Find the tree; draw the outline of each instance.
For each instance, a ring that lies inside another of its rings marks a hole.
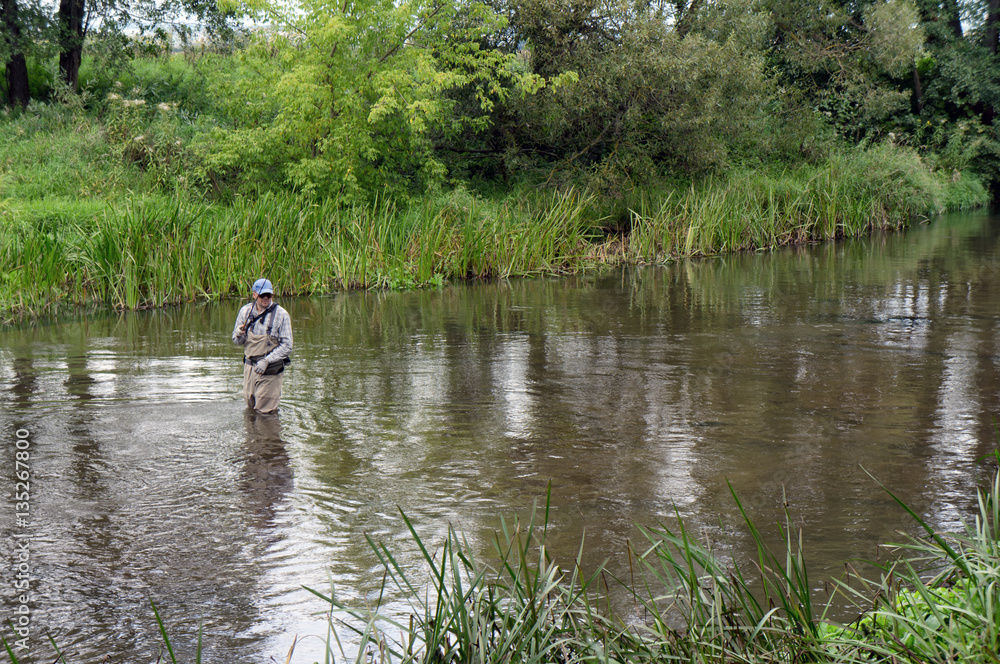
[[[209,35],[227,37],[231,35],[231,22],[235,17],[234,12],[221,10],[217,4],[210,0],[89,0],[59,0],[56,18],[60,78],[75,92],[78,88],[78,80],[83,51],[90,26],[99,18],[103,33],[114,36],[121,36],[128,29],[142,34],[153,33],[166,35],[164,26],[168,26],[183,39],[189,38],[191,30],[188,26],[174,20],[183,17],[196,19]]]
[[[909,81],[924,41],[917,10],[908,0],[821,0],[817,3],[803,3],[796,0],[766,0],[773,26],[768,57],[782,84],[802,91],[808,104],[820,109],[844,135],[860,140],[891,116],[907,106],[911,95]]]
[[[0,52],[5,63],[5,79],[8,95],[8,103],[24,108],[28,105],[30,98],[27,66],[22,43],[22,32],[18,6],[16,0],[0,0],[0,7],[4,29]]]
[[[995,192],[1000,190],[1000,129],[995,121],[1000,102],[1000,56],[997,52],[996,0],[970,0],[960,3],[955,0],[920,0],[917,6],[922,27],[927,35],[927,41],[914,69],[913,80],[914,102],[908,115],[896,117],[896,122],[906,139],[922,147],[938,166],[952,171],[973,170],[990,182]]]
[[[86,35],[85,10],[85,0],[59,0],[57,19],[60,46],[59,67],[61,77],[74,93],[78,88],[79,69],[81,64],[84,41]]]
[[[724,13],[720,3],[654,2],[641,0],[510,0],[511,23],[524,47],[524,57],[534,72],[547,77],[575,71],[577,83],[541,92],[537,97],[518,104],[507,127],[518,158],[583,175],[606,196],[619,197],[648,179],[669,172],[687,175],[725,166],[732,147],[747,137],[749,128],[763,119],[762,105],[771,92],[763,71],[761,16],[747,3],[733,2]]]
[[[542,84],[539,78],[517,73],[513,55],[481,47],[482,37],[497,26],[499,19],[481,3],[449,0],[305,0],[294,13],[282,13],[280,3],[253,6],[278,29],[261,35],[256,50],[244,52],[244,57],[256,59],[258,75],[250,104],[254,109],[274,99],[275,114],[271,122],[215,132],[212,142],[203,148],[210,177],[240,173],[252,180],[279,178],[300,191],[364,199],[382,191],[401,196],[433,186],[443,180],[446,169],[434,150],[434,135],[451,135],[470,127],[480,129],[486,125],[493,98],[518,89],[528,92]],[[452,91],[467,88],[478,102],[476,112],[461,112]],[[277,52],[280,66],[272,64]]]
[[[997,51],[1000,46],[1000,0],[987,0],[981,3],[971,3],[968,12],[972,29],[972,36],[985,50],[984,58],[991,64],[982,88],[981,100],[978,105],[983,122],[987,125],[992,125],[1000,107],[1000,58]]]

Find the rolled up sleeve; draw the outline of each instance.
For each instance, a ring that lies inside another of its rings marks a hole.
[[[248,316],[252,305],[246,305],[240,310],[233,330],[232,339],[234,344],[239,345],[243,345],[246,340],[246,334],[240,331]]]

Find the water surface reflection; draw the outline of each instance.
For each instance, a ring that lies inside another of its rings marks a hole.
[[[0,333],[0,430],[9,438],[19,426],[32,432],[35,647],[43,649],[42,629],[80,660],[155,659],[160,645],[149,600],[167,621],[181,656],[191,656],[198,622],[204,620],[207,657],[227,661],[283,661],[295,636],[326,635],[322,604],[302,584],[361,603],[377,597],[381,576],[363,535],[385,541],[408,566],[419,558],[398,514],[402,509],[432,543],[454,522],[485,552],[501,515],[524,514],[553,487],[552,547],[558,556],[572,557],[586,531],[588,566],[605,559],[619,572],[636,527],[680,515],[736,559],[753,555],[727,488],[730,483],[765,529],[782,518],[783,494],[806,527],[808,552],[818,580],[852,557],[867,557],[909,523],[865,471],[882,480],[940,527],[954,527],[973,505],[975,485],[989,472],[976,461],[993,447],[992,419],[998,409],[1000,250],[992,218],[966,214],[888,237],[553,280],[448,287],[440,291],[284,300],[295,325],[296,350],[277,418],[247,414],[240,399],[241,367],[228,335],[240,303],[210,304],[33,326]],[[14,516],[0,514],[5,569],[12,565]],[[317,637],[299,644],[295,661],[313,661],[323,649]]]

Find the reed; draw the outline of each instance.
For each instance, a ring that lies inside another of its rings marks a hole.
[[[773,173],[754,171],[713,178],[679,189],[641,195],[627,232],[606,234],[600,230],[602,202],[592,193],[571,188],[560,190],[520,189],[502,197],[484,198],[462,189],[431,195],[405,206],[389,200],[349,204],[335,199],[315,200],[288,193],[266,193],[252,198],[237,197],[227,204],[209,203],[180,190],[171,195],[151,193],[111,200],[66,196],[29,201],[20,198],[0,203],[0,322],[51,315],[68,306],[92,305],[137,310],[188,301],[243,296],[252,278],[267,273],[284,295],[378,288],[396,289],[438,285],[448,280],[500,278],[565,273],[601,265],[656,263],[687,256],[771,249],[779,246],[901,228],[914,219],[954,206],[986,202],[985,191],[968,181],[948,179],[928,171],[915,154],[889,147],[855,151],[831,158],[828,164]]]
[[[402,517],[423,556],[425,571],[404,570],[385,545],[369,540],[384,569],[383,592],[375,606],[359,611],[333,597],[315,593],[331,604],[331,623],[353,632],[361,645],[356,661],[399,662],[745,662],[917,663],[954,661],[995,664],[1000,641],[997,608],[1000,598],[1000,473],[980,496],[980,514],[964,534],[943,537],[900,502],[929,536],[900,546],[907,555],[883,564],[880,580],[857,579],[837,584],[838,592],[819,607],[814,605],[800,533],[786,514],[782,548],[774,552],[734,494],[745,525],[758,547],[758,557],[748,570],[724,561],[711,547],[696,540],[678,518],[678,526],[643,529],[647,547],[631,554],[635,577],[623,586],[642,608],[640,622],[616,615],[608,602],[600,612],[602,583],[609,576],[601,567],[584,575],[579,554],[565,569],[550,558],[545,543],[548,503],[539,521],[537,512],[526,522],[503,523],[497,535],[494,563],[478,562],[469,543],[452,528],[437,549],[422,540],[407,517]],[[847,626],[826,618],[835,598],[855,600],[864,608],[859,619]],[[407,610],[382,605],[381,597],[404,596]]]
[[[335,201],[314,202],[289,195],[266,194],[256,199],[238,199],[225,207],[178,197],[152,196],[99,207],[78,205],[65,215],[52,206],[35,214],[13,214],[3,220],[7,231],[0,236],[0,259],[7,268],[0,276],[0,295],[4,300],[3,319],[52,314],[63,304],[98,303],[120,309],[141,309],[173,303],[246,294],[248,279],[266,273],[285,295],[349,289],[402,288],[441,283],[446,279],[520,276],[573,269],[587,242],[580,220],[587,198],[570,190],[534,201],[481,202],[461,192],[400,211],[392,202],[344,206]]]
[[[385,571],[382,595],[373,608],[356,610],[333,597],[312,591],[331,605],[333,612],[346,617],[336,621],[359,639],[359,652],[374,652],[384,662],[525,662],[582,661],[601,657],[605,639],[592,629],[604,621],[589,601],[588,589],[594,585],[598,575],[582,578],[578,559],[568,573],[553,562],[544,544],[544,531],[547,520],[547,505],[545,516],[540,521],[536,512],[526,521],[504,522],[497,537],[496,573],[478,562],[468,541],[451,527],[440,549],[428,548],[404,513],[402,517],[422,555],[426,571],[415,575],[402,567],[386,546],[368,539]],[[381,598],[401,591],[410,610],[408,617],[397,619],[382,613]]]
[[[909,662],[997,662],[1000,651],[1000,497],[1000,476],[994,475],[992,486],[978,494],[978,512],[973,522],[966,524],[964,532],[945,535],[938,532],[888,490],[893,499],[908,513],[926,534],[923,538],[911,537],[893,548],[897,554],[891,562],[882,565],[880,579],[866,581],[859,589],[843,585],[844,594],[869,607],[854,624],[830,630],[833,635],[854,640],[858,651],[874,656]]]
[[[666,652],[674,659],[738,662],[780,661],[816,661],[823,658],[823,643],[818,629],[831,605],[829,601],[816,613],[803,552],[801,531],[795,534],[786,506],[786,522],[782,532],[784,547],[778,554],[772,551],[734,493],[734,499],[757,548],[758,557],[749,575],[738,567],[726,564],[709,548],[695,541],[680,520],[676,531],[664,526],[642,530],[651,546],[636,557],[646,595],[635,594],[648,618],[642,641],[651,652],[651,661]],[[668,589],[663,595],[653,592],[654,588]],[[670,626],[679,622],[681,626],[679,631]]]
[[[768,249],[788,244],[860,236],[871,232],[903,229],[915,219],[930,217],[945,210],[986,204],[987,193],[955,173],[950,178],[930,171],[915,153],[886,145],[834,155],[821,167],[802,167],[773,174],[761,170],[710,179],[681,192],[671,192],[657,205],[642,205],[632,213],[632,232],[627,253],[631,262],[660,262],[673,257]]]

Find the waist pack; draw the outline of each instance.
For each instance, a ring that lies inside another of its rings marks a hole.
[[[274,375],[282,373],[291,363],[290,359],[286,357],[284,359],[269,363],[263,375]],[[244,364],[254,365],[264,356],[258,356],[256,357],[244,357]]]

